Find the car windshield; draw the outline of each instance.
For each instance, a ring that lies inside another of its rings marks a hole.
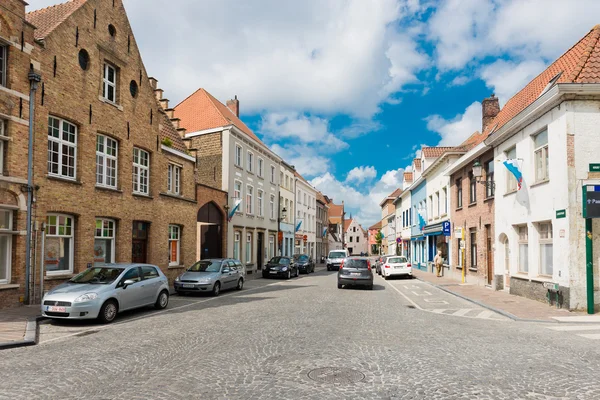
[[[404,257],[390,257],[388,260],[389,263],[406,263],[408,262],[406,258]]]
[[[70,279],[69,282],[73,283],[84,284],[109,284],[115,281],[118,277],[123,271],[123,268],[107,267],[92,267],[94,268],[89,268]]]
[[[285,257],[274,257],[268,262],[271,264],[286,264],[286,265],[290,264],[290,259]]]
[[[343,252],[333,252],[329,253],[329,258],[332,259],[342,258],[346,257],[345,253]]]
[[[197,262],[188,269],[188,272],[219,272],[221,267],[221,261],[209,260],[203,260]]]
[[[364,259],[347,259],[344,263],[344,268],[368,269],[369,265],[368,266],[368,261]]]
[[[308,256],[304,255],[294,255],[294,259],[295,261],[304,262],[308,261]]]

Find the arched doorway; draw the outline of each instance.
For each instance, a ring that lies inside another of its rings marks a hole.
[[[198,230],[198,242],[197,255],[200,259],[215,258],[223,258],[222,243],[222,234],[223,214],[217,205],[210,201],[199,209],[197,218]]]
[[[506,234],[502,233],[499,237],[499,241],[503,246],[503,252],[504,274],[504,288],[509,290],[510,284],[510,251],[509,240]]]

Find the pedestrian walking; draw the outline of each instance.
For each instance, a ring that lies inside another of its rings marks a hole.
[[[434,258],[434,264],[436,268],[437,276],[437,277],[441,277],[442,270],[443,264],[443,259],[441,249]]]

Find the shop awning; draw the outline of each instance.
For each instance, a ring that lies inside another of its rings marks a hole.
[[[423,235],[426,236],[430,236],[441,235],[443,232],[443,223],[441,222],[439,223],[431,224],[424,227],[423,230]]]

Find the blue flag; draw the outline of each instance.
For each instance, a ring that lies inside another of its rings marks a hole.
[[[295,231],[296,232],[299,230],[302,223],[302,220],[300,220],[300,221],[297,225]]]
[[[228,222],[230,222],[233,216],[239,207],[242,201],[242,199],[237,199],[234,203],[234,205],[229,213],[228,218]]]
[[[513,174],[517,181],[518,189],[519,190],[521,189],[522,185],[522,175],[518,161],[519,160],[513,159],[508,159],[504,161],[503,162],[504,166]]]

